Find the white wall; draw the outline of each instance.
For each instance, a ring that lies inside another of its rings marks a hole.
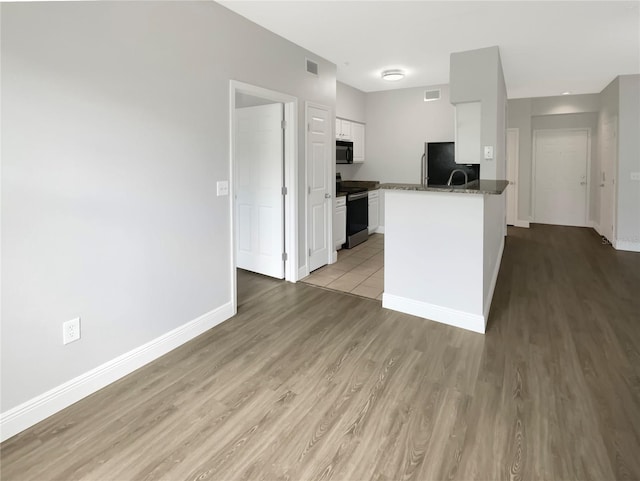
[[[459,313],[462,320],[467,315],[476,320],[483,317],[483,249],[484,195],[393,190],[385,190],[385,206],[387,217],[385,228],[385,275],[384,296],[408,300],[412,304],[425,308],[431,307],[443,309],[448,313]],[[482,332],[484,326],[480,325],[457,325]],[[413,314],[445,322],[436,316],[432,317],[425,313],[419,314],[419,309]],[[415,217],[419,212],[420,222],[415,222]]]
[[[50,3],[5,3],[1,5],[2,37],[2,240],[1,403],[3,412],[231,302],[229,197],[216,197],[216,180],[229,179],[229,80],[235,79],[299,97],[299,177],[304,180],[304,100],[309,100],[335,108],[335,66],[212,2],[54,2]],[[61,322],[82,316],[82,340],[62,346]],[[319,62],[319,78],[305,72],[305,56]]]
[[[506,230],[505,220],[506,194],[498,195],[484,195],[484,205],[483,214],[484,218],[483,227],[483,290],[483,312],[485,320],[485,328],[489,315],[490,307],[494,292],[503,253]]]

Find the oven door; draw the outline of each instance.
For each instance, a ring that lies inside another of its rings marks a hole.
[[[368,192],[367,191],[347,195],[347,235],[349,236],[360,232],[364,230],[368,232]]]
[[[339,139],[336,143],[336,164],[353,164],[353,142],[345,141],[340,141]]]

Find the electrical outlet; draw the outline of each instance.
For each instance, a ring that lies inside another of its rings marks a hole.
[[[75,341],[79,340],[81,336],[80,327],[80,317],[67,321],[63,323],[63,344],[68,344]]]
[[[640,181],[640,172],[631,172],[630,176],[630,180],[635,181]]]
[[[224,196],[228,195],[229,191],[229,188],[228,181],[218,181],[217,184],[217,196]]]

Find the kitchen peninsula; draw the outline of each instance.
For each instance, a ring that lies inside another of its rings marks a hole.
[[[501,180],[479,180],[460,186],[423,186],[419,184],[381,184],[380,188],[385,190],[385,279],[382,306],[387,308],[477,332],[484,333],[502,256],[506,232],[504,192],[509,182]]]

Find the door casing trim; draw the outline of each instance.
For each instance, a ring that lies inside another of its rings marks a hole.
[[[285,250],[287,257],[285,264],[285,280],[295,282],[299,279],[298,262],[298,167],[298,132],[297,125],[298,99],[294,96],[235,80],[230,80],[229,87],[229,188],[230,264],[231,296],[234,315],[237,311],[237,283],[235,246],[236,242],[235,235],[236,222],[235,215],[235,108],[236,93],[242,93],[284,104],[284,117],[285,123],[283,148],[284,154],[284,186],[288,190],[284,200]]]

